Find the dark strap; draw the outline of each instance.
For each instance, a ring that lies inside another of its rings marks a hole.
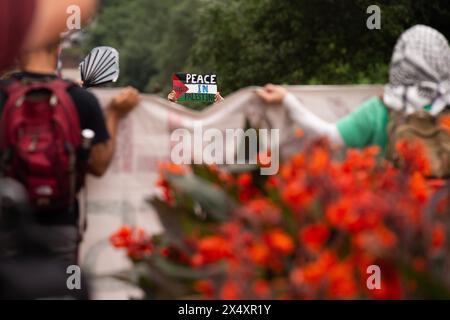
[[[2,116],[5,103],[6,103],[7,97],[7,86],[9,85],[10,81],[2,80],[0,80],[0,117]]]

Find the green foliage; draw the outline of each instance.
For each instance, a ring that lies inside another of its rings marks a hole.
[[[368,30],[366,26],[368,15],[366,11],[369,5],[374,4],[372,0],[355,0],[351,1],[333,0],[287,0],[283,1],[269,0],[230,0],[211,2],[204,10],[201,19],[203,28],[198,29],[198,40],[192,51],[192,65],[201,65],[207,70],[214,65],[227,92],[249,85],[262,85],[268,82],[295,84],[386,83],[388,66],[393,47],[399,35],[407,28],[418,23],[430,24],[449,35],[448,20],[450,13],[445,1],[432,0],[428,1],[376,1],[382,10],[382,30]]]
[[[153,92],[160,88],[165,96],[171,89],[171,73],[181,71],[197,73],[218,73],[220,89],[224,95],[249,85],[262,85],[269,82],[295,84],[386,83],[390,56],[398,36],[407,28],[418,23],[431,25],[450,37],[450,7],[447,0],[380,0],[375,2],[371,0],[210,0],[135,0],[121,1],[107,0],[98,21],[92,26],[88,46],[107,45],[117,47],[121,54],[122,76],[119,85],[131,84],[142,90]],[[378,4],[382,10],[382,30],[368,30],[366,26],[368,5]]]

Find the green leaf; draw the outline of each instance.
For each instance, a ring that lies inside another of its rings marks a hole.
[[[200,268],[193,268],[186,266],[179,265],[171,262],[164,258],[159,256],[155,256],[152,258],[152,262],[159,270],[164,270],[164,274],[175,279],[194,280],[198,280],[207,278],[216,277],[222,275],[225,271],[224,265],[220,263],[206,267]]]
[[[403,263],[398,263],[399,269],[404,277],[408,279],[416,282],[418,287],[417,291],[421,296],[418,298],[429,299],[433,299],[450,300],[450,291],[444,282],[440,281],[432,276],[431,274],[419,272],[415,271],[410,265],[410,263]]]
[[[237,165],[228,165],[225,167],[228,172],[232,174],[237,174],[253,172],[258,170],[261,168],[257,165],[239,165],[235,164]]]
[[[165,202],[157,198],[147,199],[147,202],[152,205],[154,209],[155,209],[160,221],[164,228],[164,232],[165,238],[170,244],[188,253],[191,249],[185,245],[184,241],[185,235],[182,225],[182,216],[186,216],[190,214],[186,212],[179,208],[173,208]]]
[[[224,221],[228,220],[235,206],[234,202],[230,198],[226,193],[217,186],[192,174],[183,176],[169,175],[168,178],[169,182],[178,192],[182,192],[189,196],[201,206],[203,210],[210,214],[213,219],[219,221]]]

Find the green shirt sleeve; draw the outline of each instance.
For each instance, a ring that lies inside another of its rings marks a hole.
[[[378,145],[382,150],[384,152],[386,148],[388,139],[387,134],[387,125],[389,120],[388,111],[380,98],[373,98],[366,102],[355,111],[350,114],[339,121],[337,124],[338,129],[346,145],[352,148],[363,148],[374,145]]]

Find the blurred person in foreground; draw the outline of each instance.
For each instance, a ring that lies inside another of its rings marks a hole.
[[[76,264],[78,256],[78,247],[84,227],[79,225],[79,206],[76,194],[83,185],[86,172],[99,177],[106,172],[114,155],[118,124],[124,118],[139,104],[139,96],[137,90],[130,88],[125,89],[112,99],[104,114],[95,96],[78,85],[58,78],[56,72],[59,50],[59,45],[55,44],[23,53],[19,60],[21,72],[13,74],[7,82],[0,85],[0,108],[2,119],[0,146],[2,150],[4,174],[17,180],[26,187],[34,209],[33,217],[36,222],[34,229],[42,244],[56,261],[71,265]],[[81,159],[79,151],[82,147],[82,132],[90,132],[89,146]],[[9,235],[0,234],[0,247],[6,243]],[[15,256],[14,245],[10,253]]]
[[[81,16],[81,22],[84,23],[92,16],[96,9],[97,4],[97,0],[0,0],[0,73],[9,67],[18,55],[20,51],[38,48],[54,42],[59,38],[60,33],[66,30],[66,23],[69,16],[66,9],[73,4],[80,8]]]
[[[282,87],[270,84],[256,92],[267,104],[284,105],[287,109],[292,119],[302,127],[319,136],[326,136],[333,144],[346,146],[352,148],[363,148],[374,145],[380,147],[382,154],[391,160],[396,160],[396,144],[400,138],[423,138],[427,145],[426,154],[430,157],[435,177],[441,178],[450,176],[450,134],[440,127],[437,118],[449,115],[450,97],[450,47],[446,38],[436,30],[424,25],[417,25],[404,32],[399,39],[395,47],[391,62],[389,83],[385,87],[383,97],[375,97],[367,101],[353,112],[336,123],[329,123],[319,118],[310,111],[292,94]]]

